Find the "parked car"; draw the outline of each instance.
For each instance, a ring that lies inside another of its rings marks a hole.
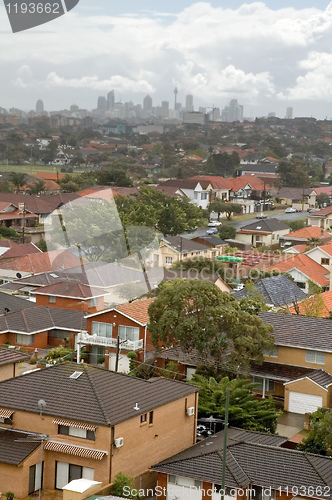
[[[211,235],[219,233],[218,232],[218,231],[216,227],[210,227],[206,232],[207,235]]]
[[[217,227],[223,224],[221,223],[223,222],[217,221],[210,221],[208,224],[209,227]]]
[[[285,213],[296,213],[297,211],[296,209],[292,207],[288,207],[285,211]]]
[[[319,209],[317,208],[310,208],[309,207],[308,212],[311,213],[319,211]]]
[[[261,212],[262,213],[258,213],[256,216],[256,219],[263,219],[267,218],[267,215],[265,213]]]

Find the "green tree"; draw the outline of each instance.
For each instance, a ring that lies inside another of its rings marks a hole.
[[[310,179],[303,162],[294,161],[290,160],[281,160],[278,165],[278,171],[280,178],[280,186],[308,188],[310,184]]]
[[[151,340],[156,349],[160,349],[160,343],[168,347],[177,342],[185,352],[195,348],[201,355],[211,355],[218,359],[223,359],[228,366],[232,366],[239,370],[248,369],[251,359],[259,363],[263,361],[263,350],[272,349],[274,342],[271,335],[272,327],[263,323],[257,315],[243,310],[236,298],[227,292],[223,292],[210,281],[193,279],[176,279],[167,282],[160,287],[160,293],[149,307],[150,322],[148,328],[151,335]]]
[[[198,405],[198,409],[200,416],[212,416],[223,419],[225,417],[226,389],[230,388],[229,420],[229,424],[233,426],[255,431],[274,433],[276,430],[279,413],[276,411],[274,402],[272,398],[267,398],[263,400],[256,399],[255,395],[252,391],[256,384],[246,379],[235,378],[231,380],[227,377],[223,377],[219,382],[214,377],[207,378],[201,375],[195,374],[192,379],[191,383],[200,387]]]
[[[112,495],[119,497],[130,498],[133,496],[126,494],[126,490],[130,492],[133,488],[133,479],[132,477],[121,472],[120,472],[115,475],[111,490]]]
[[[22,172],[11,172],[9,178],[10,182],[14,187],[17,194],[26,183],[26,174]]]
[[[223,240],[228,239],[234,239],[236,236],[236,228],[233,226],[228,224],[224,224],[218,229],[220,238]]]
[[[329,206],[330,204],[330,198],[328,194],[324,193],[317,195],[316,200],[317,203],[320,208],[324,207],[325,206]]]
[[[28,190],[28,194],[33,195],[38,195],[42,193],[44,191],[45,187],[45,181],[41,179],[42,180],[40,180],[29,185],[28,184],[29,189]]]
[[[310,430],[307,438],[302,441],[297,447],[298,450],[328,456],[332,456],[332,411],[328,408],[320,408],[310,416],[311,431]]]
[[[129,187],[134,186],[130,178],[125,171],[120,169],[105,168],[95,173],[98,184],[103,185],[112,185],[122,187]]]
[[[58,150],[58,146],[56,142],[53,140],[51,140],[47,146],[45,150],[42,155],[42,159],[45,164],[46,164],[50,163],[54,161],[57,155]]]
[[[236,203],[228,203],[221,201],[223,200],[216,199],[211,202],[209,209],[211,211],[215,211],[218,215],[218,221],[221,213],[226,213],[228,219],[230,219],[233,213],[237,213],[237,214],[241,213],[242,209],[241,205]]]

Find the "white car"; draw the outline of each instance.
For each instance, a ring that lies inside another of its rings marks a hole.
[[[258,213],[256,216],[256,219],[263,219],[267,218],[267,215],[265,213],[261,212],[262,213]]]
[[[221,223],[223,222],[217,221],[211,221],[208,223],[208,227],[217,227],[223,224]]]
[[[296,213],[297,211],[296,209],[292,207],[288,207],[285,211],[285,213]]]
[[[216,227],[212,227],[210,228],[206,231],[207,236],[208,235],[211,235],[219,233],[218,232],[218,231]]]

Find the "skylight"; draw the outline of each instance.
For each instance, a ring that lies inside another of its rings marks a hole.
[[[75,372],[71,374],[69,378],[73,379],[77,379],[81,376],[83,372],[81,371],[75,371]]]

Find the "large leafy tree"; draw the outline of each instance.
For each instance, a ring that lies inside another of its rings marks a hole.
[[[314,453],[322,455],[332,456],[332,411],[328,408],[320,408],[312,414],[310,419],[311,427],[307,438],[302,441],[297,448],[303,451]]]
[[[187,199],[180,199],[167,195],[160,191],[149,187],[144,187],[140,189],[138,194],[134,196],[116,196],[116,202],[119,213],[124,226],[150,226],[165,235],[176,235],[188,231],[192,231],[198,226],[203,225],[207,222],[201,209],[192,204]]]
[[[161,286],[159,294],[149,308],[150,323],[148,327],[151,335],[151,340],[157,349],[162,345],[168,347],[179,344],[184,351],[189,351],[194,348],[202,355],[210,355],[239,371],[248,370],[251,359],[259,363],[263,362],[263,351],[272,349],[274,342],[271,335],[272,327],[263,323],[261,319],[250,309],[242,310],[240,304],[233,295],[222,291],[210,281],[194,279],[176,279],[168,282]]]
[[[208,378],[201,375],[195,374],[191,382],[201,388],[199,393],[198,408],[200,416],[213,416],[219,418],[225,418],[226,394],[226,389],[229,388],[230,392],[229,415],[229,421],[230,425],[250,430],[274,433],[276,430],[278,414],[276,411],[274,402],[272,398],[261,400],[256,399],[255,394],[251,391],[256,385],[248,380],[236,378],[231,380],[226,376],[219,381],[212,377]]]

